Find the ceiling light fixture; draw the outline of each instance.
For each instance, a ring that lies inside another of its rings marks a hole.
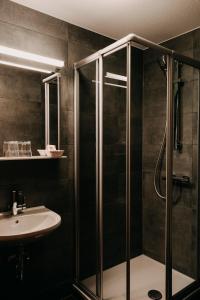
[[[24,59],[41,63],[46,64],[57,67],[61,68],[64,67],[64,61],[47,57],[32,53],[7,47],[0,45],[0,54],[8,55],[10,56]]]
[[[33,67],[24,65],[23,64],[19,64],[7,61],[0,60],[0,64],[11,66],[13,66],[19,68],[30,70],[37,71],[37,72],[46,73],[48,74],[53,73],[51,71],[43,69]]]

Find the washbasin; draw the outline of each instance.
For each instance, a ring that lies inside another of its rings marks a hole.
[[[18,241],[33,238],[37,238],[47,234],[55,229],[60,225],[61,221],[61,217],[56,213],[49,209],[44,206],[36,206],[38,207],[27,208],[23,213],[13,216],[7,213],[0,213],[0,241]]]

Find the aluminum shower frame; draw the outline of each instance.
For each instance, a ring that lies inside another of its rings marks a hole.
[[[131,52],[134,46],[145,48],[150,48],[167,57],[167,113],[166,118],[167,122],[166,143],[166,210],[165,233],[165,294],[166,300],[176,299],[177,300],[187,296],[197,290],[200,286],[200,278],[196,281],[176,294],[172,296],[172,194],[173,148],[173,61],[175,60],[195,68],[200,69],[200,61],[187,57],[169,49],[138,36],[134,34],[130,34],[99,51],[74,64],[74,109],[75,163],[75,219],[76,227],[75,231],[76,237],[76,275],[74,287],[85,299],[103,300],[103,99],[103,86],[104,82],[103,73],[103,59],[113,53],[126,48],[127,79],[126,100],[126,300],[130,300],[130,243],[131,241],[130,230],[131,181],[131,171],[130,167],[131,153],[131,102],[133,101],[131,93],[131,78],[132,74],[131,65]],[[96,198],[97,244],[98,251],[97,258],[96,293],[96,295],[80,282],[79,277],[79,69],[92,62],[96,62],[96,152]],[[199,149],[198,151],[198,167],[199,165]],[[199,128],[199,116],[198,118],[198,130]],[[199,187],[198,189],[198,199],[199,201]],[[198,234],[198,246],[199,244],[199,232]],[[198,261],[198,270],[200,269]]]

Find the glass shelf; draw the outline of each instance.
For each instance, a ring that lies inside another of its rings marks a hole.
[[[46,156],[32,156],[30,157],[0,157],[0,161],[9,161],[24,160],[51,160],[60,159],[67,158],[67,156],[57,157],[58,158]]]

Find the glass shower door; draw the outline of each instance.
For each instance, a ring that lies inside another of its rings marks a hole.
[[[127,81],[126,58],[126,47],[121,50],[115,52],[103,58],[103,299],[108,299],[115,298],[126,299],[126,104]]]
[[[97,240],[98,238],[97,211],[96,184],[97,186],[96,177],[96,104],[98,92],[97,71],[97,63],[95,61],[83,66],[79,70],[79,96],[78,111],[79,113],[77,118],[79,136],[77,136],[79,149],[78,166],[77,182],[78,186],[77,211],[78,212],[77,219],[79,230],[76,237],[78,249],[77,254],[77,279],[79,284],[90,293],[97,295],[98,259]]]
[[[172,221],[172,287],[173,295],[190,286],[198,279],[198,244],[199,236],[198,211],[199,203],[198,192],[199,176],[198,172],[199,150],[199,140],[198,136],[199,128],[199,74],[198,70],[190,66],[174,61],[174,79],[173,83],[174,89],[174,142],[173,165],[173,186]]]

